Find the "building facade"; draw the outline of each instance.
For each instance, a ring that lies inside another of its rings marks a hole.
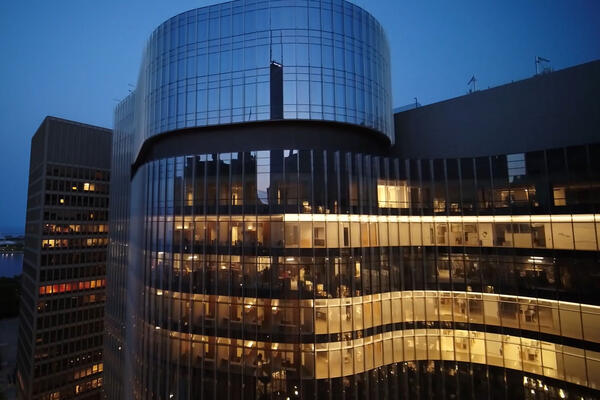
[[[595,398],[600,387],[600,305],[595,295],[599,287],[599,124],[594,114],[583,113],[581,107],[599,107],[598,99],[584,93],[600,76],[597,62],[584,68],[595,80],[568,87],[585,101],[572,110],[535,101],[517,109],[519,95],[547,86],[556,97],[565,81],[576,81],[565,71],[523,82],[473,94],[492,117],[500,95],[514,98],[508,116],[520,111],[523,120],[480,118],[480,125],[452,115],[464,113],[472,96],[392,115],[388,42],[381,26],[365,11],[343,0],[245,1],[220,4],[183,13],[165,22],[149,38],[135,92],[116,108],[115,140],[127,143],[113,164],[114,189],[112,206],[119,215],[120,232],[111,228],[109,275],[116,294],[108,297],[107,313],[113,327],[106,342],[106,379],[112,379],[110,398],[296,399],[429,398]],[[515,129],[530,118],[550,119],[548,137],[562,136],[561,141],[527,141],[526,129],[507,147],[475,149],[471,154],[459,154],[475,138]],[[555,121],[564,121],[573,112],[589,130],[565,133]],[[435,137],[453,131],[456,147],[436,145]],[[419,152],[424,141],[433,141],[431,153]]]
[[[125,330],[127,303],[134,296],[127,296],[127,269],[129,252],[128,247],[129,228],[130,222],[129,203],[131,191],[130,181],[131,175],[132,154],[134,118],[135,92],[121,102],[115,110],[115,128],[113,134],[113,151],[111,167],[111,186],[112,190],[110,206],[110,242],[108,253],[106,294],[109,300],[106,304],[104,355],[105,363],[113,368],[105,368],[104,379],[104,390],[107,397],[113,399],[122,398],[125,373],[130,368],[123,368],[125,361]]]
[[[30,163],[22,290],[17,356],[17,375],[18,395],[20,399],[101,399],[103,362],[102,358],[105,293],[106,251],[108,240],[108,213],[110,166],[112,135],[110,130],[47,116],[32,139]]]

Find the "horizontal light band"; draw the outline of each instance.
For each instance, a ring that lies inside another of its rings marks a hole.
[[[423,360],[437,360],[467,362],[496,366],[532,373],[593,388],[600,388],[600,353],[550,342],[516,336],[469,330],[447,329],[417,329],[392,331],[357,339],[324,343],[310,343],[296,344],[235,339],[183,333],[156,329],[147,323],[145,332],[160,336],[165,340],[175,340],[203,344],[199,356],[188,358],[191,354],[182,353],[180,358],[171,356],[171,360],[181,363],[196,362],[205,358],[213,365],[231,363],[246,367],[249,374],[255,374],[254,369],[264,367],[271,369],[270,361],[287,353],[299,353],[294,356],[295,363],[289,366],[295,369],[302,362],[302,369],[314,379],[336,378],[353,375],[396,363]],[[218,355],[216,351],[209,356],[203,350],[208,346],[229,346],[222,359],[213,364]],[[229,358],[229,354],[234,351],[241,355],[235,362]],[[259,353],[264,354],[257,363]]]
[[[283,214],[283,220],[287,222],[388,222],[423,223],[528,223],[553,223],[568,222],[595,222],[600,223],[600,214],[531,215],[507,215],[485,216],[386,216],[346,214]]]
[[[600,306],[583,303],[578,303],[531,297],[492,293],[456,291],[402,291],[384,292],[372,295],[323,299],[307,299],[295,300],[230,296],[201,294],[194,294],[149,288],[151,294],[190,301],[207,301],[211,297],[217,297],[217,302],[231,304],[249,304],[253,305],[260,304],[276,304],[283,307],[299,306],[304,307],[326,307],[343,306],[353,304],[358,304],[390,299],[405,298],[409,299],[416,298],[458,298],[489,301],[500,301],[536,305],[563,310],[570,310],[582,308],[589,313],[600,314]]]
[[[244,216],[232,215],[216,215],[196,216],[193,220],[201,220],[216,221],[220,219],[235,221],[275,221],[298,222],[389,222],[414,223],[511,223],[548,223],[593,222],[600,223],[600,214],[525,215],[496,215],[468,216],[451,216],[443,215],[427,216],[383,215],[343,214],[275,214],[271,215],[248,215]],[[174,218],[181,224],[185,217],[178,216]],[[192,217],[186,216],[184,219],[192,221]],[[166,217],[171,220],[174,217]]]
[[[510,328],[600,343],[600,336],[596,328],[600,323],[600,310],[598,306],[507,295],[467,292],[425,291],[388,292],[375,295],[330,299],[301,300],[273,299],[190,294],[150,289],[150,295],[165,296],[175,302],[187,302],[188,304],[172,304],[175,308],[183,307],[191,310],[201,303],[225,306],[238,315],[236,321],[241,323],[244,318],[251,320],[256,317],[243,317],[248,313],[270,310],[276,312],[280,309],[291,309],[308,311],[313,322],[306,326],[306,322],[292,321],[291,325],[298,326],[303,325],[316,334],[338,334],[351,331],[360,331],[390,324],[424,322],[456,322]],[[194,314],[193,319],[204,318],[221,321],[221,316],[217,315]],[[507,307],[513,313],[502,313],[503,306]],[[197,303],[192,307],[192,301]]]

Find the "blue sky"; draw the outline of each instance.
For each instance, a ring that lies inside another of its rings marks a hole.
[[[5,0],[0,3],[0,80],[4,95],[0,97],[0,189],[0,231],[22,231],[24,227],[30,139],[46,114],[112,128],[115,102],[128,94],[128,85],[136,82],[142,49],[147,38],[154,28],[169,17],[190,9],[216,3],[202,0],[131,0],[123,1],[61,0],[57,1]],[[355,0],[356,4],[371,12],[386,28],[392,52],[393,105],[400,106],[413,102],[414,96],[424,105],[465,94],[469,78],[475,73],[480,89],[530,77],[534,72],[534,56],[550,58],[553,69],[560,69],[600,58],[600,0],[459,0],[455,1],[441,0],[404,1],[398,0]]]

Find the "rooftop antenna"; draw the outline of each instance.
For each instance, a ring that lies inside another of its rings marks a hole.
[[[471,79],[468,81],[467,86],[472,85],[472,87],[469,91],[469,93],[475,92],[476,90],[476,84],[477,80],[475,76],[476,75],[472,75]]]
[[[550,60],[539,56],[536,56],[535,59],[535,73],[536,77],[539,73],[539,68],[542,63],[550,63]],[[547,71],[547,68],[543,68],[542,70],[542,74],[543,73]]]

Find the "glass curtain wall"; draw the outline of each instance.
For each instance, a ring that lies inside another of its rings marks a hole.
[[[381,25],[369,14],[357,6],[343,0],[279,0],[245,1],[240,0],[189,11],[172,18],[159,26],[151,36],[145,51],[137,87],[140,116],[136,149],[147,137],[176,129],[270,119],[270,65],[272,61],[282,65],[284,73],[284,118],[336,121],[365,126],[384,134],[393,142],[390,62],[388,42]]]
[[[183,398],[337,398],[394,397],[402,394],[427,397],[433,394],[525,398],[539,392],[553,398],[593,394],[600,386],[600,305],[595,294],[600,285],[598,274],[600,179],[600,146],[592,145],[530,153],[479,158],[411,161],[336,151],[282,150],[193,155],[156,160],[141,167],[133,180],[138,195],[134,202],[136,262],[130,264],[142,297],[135,306],[133,338],[138,348],[134,378],[136,392]],[[518,382],[497,388],[497,382]]]
[[[104,360],[106,366],[104,374],[104,390],[108,398],[115,399],[123,398],[124,383],[128,380],[123,378],[123,365],[129,350],[125,343],[127,284],[127,268],[129,244],[130,170],[132,159],[133,134],[135,127],[134,117],[135,97],[134,91],[116,107],[115,114],[115,127],[113,135],[111,178],[110,216],[109,245],[106,276],[107,286],[107,299],[105,311]]]

